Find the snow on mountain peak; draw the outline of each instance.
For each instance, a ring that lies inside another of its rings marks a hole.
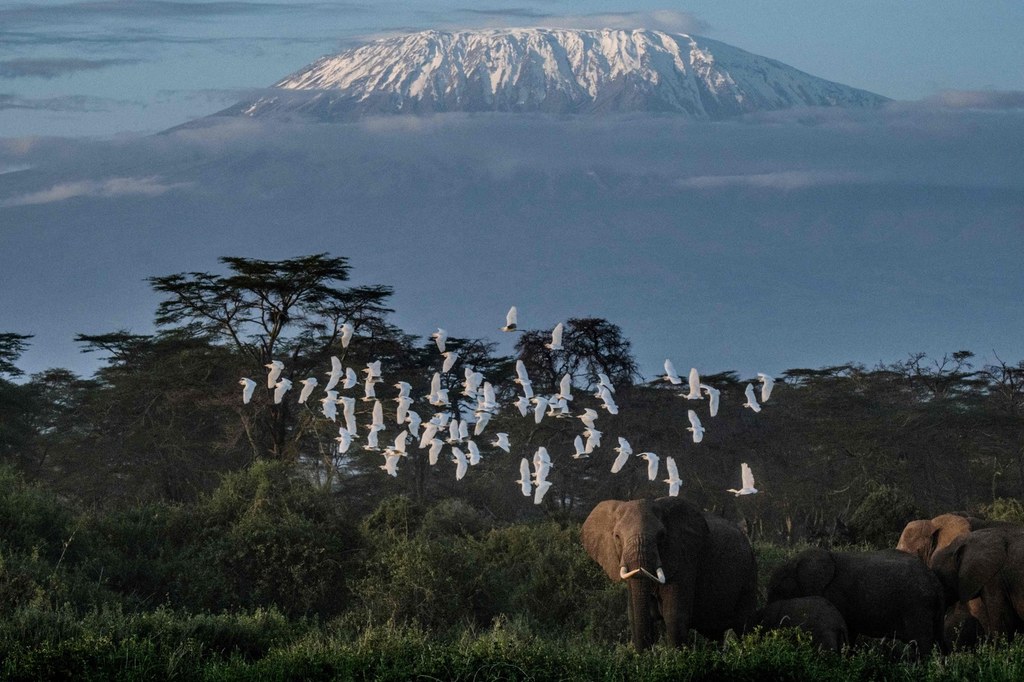
[[[250,116],[302,114],[320,120],[345,120],[363,115],[463,111],[586,113],[637,111],[672,112],[703,120],[724,118],[749,112],[803,106],[875,106],[885,101],[884,97],[815,77],[785,65],[706,38],[648,30],[582,30],[533,28],[445,32],[432,30],[376,41],[317,61],[274,85],[280,92],[234,106],[223,113]]]

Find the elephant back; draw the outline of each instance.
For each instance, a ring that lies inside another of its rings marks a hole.
[[[735,524],[711,514],[704,514],[710,531],[703,558],[700,562],[694,599],[693,627],[706,636],[717,637],[730,628],[740,632],[751,622],[756,611],[757,569],[754,553],[747,537]]]

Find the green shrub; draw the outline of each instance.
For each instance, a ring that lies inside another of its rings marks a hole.
[[[916,518],[920,518],[921,514],[912,501],[911,497],[895,486],[880,484],[875,484],[851,515],[849,524],[858,542],[862,542],[879,549],[895,547],[906,523]]]
[[[993,520],[1007,521],[1024,526],[1024,503],[1017,499],[1009,498],[996,498],[991,504],[981,507],[980,511],[985,518]]]

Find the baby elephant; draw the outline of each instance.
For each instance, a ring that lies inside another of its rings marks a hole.
[[[770,603],[756,613],[753,625],[760,625],[765,631],[789,627],[799,628],[810,633],[813,642],[822,650],[840,652],[849,641],[847,627],[841,613],[825,598],[816,596],[780,600]]]
[[[941,585],[935,575],[916,557],[896,550],[855,553],[832,552],[817,547],[803,552],[777,569],[769,581],[768,602],[807,596],[822,596],[837,608],[846,624],[850,642],[855,642],[858,635],[893,638],[915,646],[917,655],[928,655],[935,644],[943,645],[944,596]]]

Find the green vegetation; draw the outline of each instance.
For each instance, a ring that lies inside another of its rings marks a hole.
[[[722,408],[699,447],[687,442],[685,406],[665,383],[639,384],[629,343],[613,323],[592,317],[567,320],[563,352],[547,350],[544,331],[526,330],[517,349],[541,393],[569,372],[577,389],[573,412],[598,405],[592,395],[599,371],[615,383],[620,415],[601,414],[604,442],[589,460],[569,459],[578,420],[524,420],[509,409],[493,418],[480,445],[500,430],[510,433],[511,454],[484,448],[483,460],[458,484],[445,457],[433,468],[414,446],[394,479],[379,472],[380,456],[356,446],[343,456],[333,449],[337,427],[311,405],[273,404],[263,382],[265,361],[284,357],[291,377],[322,376],[334,354],[356,369],[379,357],[388,371],[378,394],[388,406],[382,444],[394,438],[391,380],[406,379],[422,397],[441,361],[433,342],[406,334],[387,322],[388,287],[340,287],[349,275],[346,260],[319,255],[278,262],[222,259],[229,274],[189,273],[150,279],[164,299],[158,309],[159,332],[145,337],[121,331],[78,338],[85,350],[104,353],[105,365],[88,379],[59,368],[25,377],[16,365],[32,336],[0,332],[0,678],[7,679],[604,679],[983,679],[1024,679],[1024,644],[997,644],[912,665],[879,643],[843,657],[817,654],[804,640],[782,633],[638,654],[629,648],[624,586],[610,583],[579,545],[579,525],[597,500],[663,496],[664,483],[648,481],[644,465],[608,474],[616,436],[679,461],[686,499],[744,526],[758,554],[761,597],[772,569],[812,543],[863,549],[893,546],[905,521],[956,509],[1024,523],[1024,363],[972,367],[973,355],[962,350],[936,361],[916,354],[904,362],[870,368],[855,364],[784,372],[767,407],[759,416],[738,408],[746,381],[729,371],[703,378],[722,390]],[[455,397],[465,368],[481,370],[506,405],[515,393],[513,363],[485,339],[448,339],[461,359],[444,383]],[[539,507],[518,492],[518,461],[544,444],[555,459],[551,491]],[[752,463],[762,494],[737,499],[723,490],[736,484],[741,461]],[[262,382],[251,405],[240,404],[239,376]],[[342,325],[352,323],[356,335],[347,351],[338,342]],[[359,401],[358,423],[367,423],[369,406]],[[427,418],[434,410],[420,401],[414,406]]]

